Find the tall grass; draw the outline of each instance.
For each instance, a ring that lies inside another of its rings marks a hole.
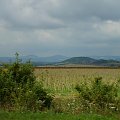
[[[111,84],[110,83],[116,82],[119,78],[120,80],[120,69],[89,69],[83,68],[85,69],[39,69],[35,70],[35,74],[38,80],[41,79],[43,79],[44,82],[43,83],[45,88],[49,88],[50,92],[54,93],[57,96],[70,95],[75,95],[75,97],[77,93],[76,93],[75,89],[74,89],[76,85],[81,83],[85,81],[89,84],[90,81],[94,80],[94,78],[99,77],[99,76],[103,78],[103,82]]]
[[[79,97],[79,93],[75,90],[75,86],[77,85],[81,85],[83,82],[89,87],[91,87],[91,83],[95,81],[94,80],[95,78],[99,78],[101,75],[103,86],[106,85],[111,85],[116,83],[120,78],[120,69],[88,69],[84,68],[86,69],[45,69],[47,70],[43,69],[37,70],[36,69],[35,74],[38,80],[42,78],[44,82],[43,83],[45,88],[47,88],[51,91],[48,92],[54,93],[55,96],[52,103],[52,110],[57,113],[67,113],[78,114],[86,112],[84,111],[86,110],[82,109],[83,104]],[[120,97],[120,91],[119,89],[118,97]],[[87,112],[93,112],[93,110],[91,110]],[[107,96],[107,92],[106,90],[106,94]],[[86,109],[85,106],[84,108]],[[85,87],[84,85],[83,87]],[[94,112],[96,112],[95,110]],[[102,114],[104,114],[103,112]],[[111,94],[112,96],[112,93]]]

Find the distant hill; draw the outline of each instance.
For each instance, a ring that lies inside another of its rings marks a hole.
[[[116,67],[120,66],[120,60],[115,60],[120,58],[118,57],[104,57],[106,59],[102,59],[103,57],[74,57],[70,58],[65,56],[59,55],[52,56],[48,57],[40,57],[33,55],[29,55],[27,56],[23,56],[19,58],[23,61],[21,62],[27,62],[25,61],[32,60],[30,61],[34,64],[32,65],[39,66],[51,65],[56,66],[64,65],[66,66],[73,65],[73,66],[85,65],[92,66],[90,65],[97,66],[111,66]],[[2,63],[7,63],[15,61],[15,58],[13,57],[0,57],[0,65],[1,67]],[[115,59],[110,59],[113,58]]]
[[[52,62],[50,63],[55,62],[60,62],[65,60],[69,58],[69,57],[64,56],[60,55],[54,55],[56,56],[44,57],[40,57],[39,59],[44,62]]]
[[[120,61],[114,60],[109,60],[99,59],[95,59],[88,57],[74,57],[69,59],[68,59],[61,62],[58,64],[65,65],[69,64],[73,64],[77,65],[75,64],[80,65],[87,65],[102,66],[120,66]]]
[[[20,58],[24,61],[30,60],[34,62],[44,62],[45,64],[45,62],[49,63],[50,61],[50,63],[54,62],[58,62],[62,61],[66,59],[68,59],[68,57],[60,55],[56,55],[47,57],[40,57],[33,55],[27,55],[29,56],[24,56]]]
[[[88,57],[75,57],[68,59],[64,61],[62,61],[62,63],[67,64],[91,64],[96,61],[95,59]]]
[[[27,62],[25,61],[31,60],[33,63],[38,64],[43,64],[54,63],[63,61],[67,59],[68,59],[68,57],[60,55],[58,55],[47,57],[40,57],[33,55],[29,55],[27,56],[20,56],[20,58],[22,61],[23,62]],[[6,63],[15,61],[15,58],[13,57],[0,57],[0,63]]]
[[[15,58],[13,57],[0,57],[0,63],[7,63],[15,60]]]
[[[111,60],[115,60],[120,61],[120,56],[91,56],[91,58],[96,59]]]

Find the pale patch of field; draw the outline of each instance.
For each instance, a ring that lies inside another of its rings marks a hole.
[[[74,89],[77,84],[79,84],[84,81],[87,84],[96,77],[102,77],[104,82],[108,84],[109,83],[116,82],[119,78],[120,80],[120,69],[99,69],[95,68],[93,69],[87,68],[82,68],[80,69],[36,69],[35,71],[35,75],[36,75],[38,80],[43,80],[44,87],[50,90],[51,93],[53,93],[58,96],[61,95],[75,95],[79,94]]]

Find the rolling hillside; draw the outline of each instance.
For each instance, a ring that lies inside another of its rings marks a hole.
[[[59,64],[66,65],[72,64],[79,65],[88,65],[103,66],[114,66],[112,67],[116,66],[120,66],[120,61],[112,60],[97,59],[95,59],[88,57],[75,57],[68,59],[59,63]]]
[[[65,56],[59,55],[52,56],[48,57],[39,57],[34,55],[30,55],[28,56],[23,56],[19,58],[23,61],[21,62],[27,62],[25,61],[32,60],[30,61],[34,64],[32,65],[39,66],[43,66],[47,65],[58,66],[64,65],[65,66],[74,65],[72,66],[76,65],[75,66],[85,65],[90,66],[88,65],[93,66],[91,65],[96,66],[105,66],[116,67],[120,66],[120,61],[116,60],[115,59],[113,56],[114,59],[103,59],[88,57],[74,57],[70,58]],[[7,63],[15,61],[15,58],[13,57],[0,57],[0,65],[1,67],[2,63]]]

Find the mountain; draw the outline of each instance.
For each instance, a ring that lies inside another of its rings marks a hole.
[[[100,57],[74,57],[70,58],[65,56],[59,55],[52,56],[48,57],[40,57],[33,55],[29,55],[27,56],[23,56],[19,58],[23,61],[21,62],[27,62],[25,61],[32,60],[30,61],[34,64],[32,65],[38,66],[51,65],[55,66],[54,65],[56,66],[57,64],[57,66],[62,65],[86,65],[101,66],[114,66],[112,67],[120,66],[120,62],[119,57],[104,57],[104,60],[102,56]],[[13,57],[0,57],[0,67],[2,63],[6,63],[15,61],[15,58]]]
[[[67,64],[91,64],[96,61],[95,59],[87,57],[74,57],[69,59],[68,59],[62,62],[62,63]]]
[[[120,66],[120,61],[109,59],[111,60],[107,60],[101,59],[100,60],[96,60],[93,64],[95,65],[104,66],[112,66],[110,67],[114,66],[112,67],[116,66]]]
[[[41,62],[46,63],[44,62],[50,63],[64,61],[62,60],[68,59],[68,57],[60,55],[56,55],[47,57],[40,57],[33,55],[28,55],[30,56],[25,56],[20,58],[25,61],[30,60],[34,62]]]
[[[40,60],[44,62],[52,62],[50,63],[55,62],[60,62],[65,60],[69,58],[69,57],[64,56],[60,55],[53,55],[55,56],[45,57],[40,57]]]
[[[120,56],[91,56],[91,58],[95,59],[99,59],[110,60],[115,60],[120,61]]]
[[[73,64],[78,65],[87,65],[102,66],[120,66],[120,61],[114,60],[109,60],[99,59],[95,59],[88,57],[75,57],[68,59],[61,62],[58,64],[65,65]]]
[[[15,58],[11,57],[0,57],[0,63],[7,63],[15,60]]]
[[[58,55],[47,57],[40,57],[33,55],[30,55],[26,56],[21,56],[20,59],[24,62],[28,61],[29,60],[30,60],[35,63],[35,62],[40,63],[54,63],[66,60],[67,58],[68,60],[68,57],[60,55]],[[15,58],[13,57],[0,57],[0,63],[6,63],[15,61]]]

